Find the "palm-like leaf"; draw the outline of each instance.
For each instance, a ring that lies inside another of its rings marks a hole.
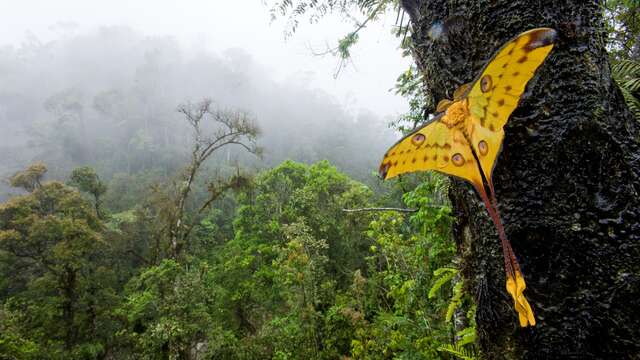
[[[629,109],[634,115],[640,121],[640,99],[637,94],[640,90],[640,62],[632,60],[622,60],[613,66],[612,73],[614,79],[620,88],[626,103]]]
[[[438,351],[448,353],[457,357],[464,360],[475,360],[476,358],[474,354],[470,351],[461,346],[457,345],[446,344],[438,348]]]

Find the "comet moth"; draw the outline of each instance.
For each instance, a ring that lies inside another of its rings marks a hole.
[[[481,198],[497,230],[502,246],[506,279],[506,289],[513,299],[521,327],[535,326],[536,320],[530,305],[523,293],[526,285],[518,263],[504,230],[498,210],[492,179],[492,174],[504,137],[503,127],[518,105],[527,84],[553,48],[557,35],[556,31],[550,28],[537,28],[522,33],[504,44],[488,62],[473,82],[463,85],[454,92],[453,100],[442,99],[436,109],[438,115],[400,140],[387,151],[379,169],[380,177],[387,179],[409,172],[432,170],[464,179],[472,184]]]

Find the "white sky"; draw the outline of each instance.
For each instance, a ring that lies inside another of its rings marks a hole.
[[[353,65],[342,71],[337,80],[332,77],[339,60],[331,56],[319,57],[313,55],[311,49],[318,51],[326,49],[326,44],[335,45],[337,39],[349,31],[351,25],[343,22],[336,16],[329,17],[316,24],[301,23],[298,31],[293,37],[285,41],[283,33],[284,20],[270,24],[269,7],[260,0],[16,0],[1,0],[5,3],[0,12],[0,45],[19,45],[29,32],[45,42],[60,36],[64,24],[71,23],[77,25],[70,33],[83,33],[100,26],[126,25],[148,36],[174,36],[188,49],[203,46],[213,52],[220,53],[229,48],[238,47],[250,53],[257,62],[273,72],[272,77],[277,80],[299,78],[310,82],[310,88],[320,88],[332,95],[354,115],[361,109],[373,111],[382,116],[397,114],[405,111],[408,106],[406,101],[390,92],[398,75],[408,67],[410,60],[402,57],[398,45],[399,41],[391,33],[391,27],[395,21],[395,14],[390,14],[383,20],[367,28],[361,35],[360,40],[353,52]]]

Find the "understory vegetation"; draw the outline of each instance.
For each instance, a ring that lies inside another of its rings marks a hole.
[[[87,167],[74,170],[67,183],[42,180],[44,164],[37,164],[17,175],[15,184],[29,191],[6,202],[0,208],[0,242],[2,260],[0,352],[3,358],[126,358],[331,359],[346,356],[354,358],[433,358],[448,345],[473,344],[473,305],[464,294],[455,266],[454,246],[450,239],[450,208],[441,195],[445,182],[441,176],[425,176],[393,186],[382,195],[341,173],[326,160],[310,165],[288,161],[266,170],[219,196],[215,204],[200,213],[198,203],[207,199],[206,191],[189,199],[183,223],[195,223],[180,252],[173,251],[172,237],[165,232],[174,225],[178,203],[172,184],[161,184],[145,193],[125,195],[140,198],[137,206],[117,212],[101,204],[100,196],[111,197],[110,189]],[[405,205],[416,212],[372,211],[343,212],[347,209]]]

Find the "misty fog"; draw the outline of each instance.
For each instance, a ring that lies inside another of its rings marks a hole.
[[[124,26],[111,26],[44,42],[31,35],[19,46],[0,47],[0,121],[2,128],[0,135],[0,175],[5,178],[34,161],[44,161],[49,167],[48,179],[63,178],[73,167],[91,164],[106,181],[117,173],[135,173],[154,168],[165,168],[165,175],[170,175],[180,167],[188,153],[191,139],[190,129],[176,109],[181,104],[209,98],[220,108],[242,110],[254,117],[262,132],[258,143],[265,151],[261,160],[249,160],[254,168],[271,166],[287,159],[308,162],[328,159],[342,170],[360,179],[368,178],[376,168],[379,157],[396,136],[387,125],[391,118],[361,110],[356,118],[343,108],[335,97],[309,86],[306,76],[296,74],[279,81],[273,79],[268,68],[241,48],[222,49],[218,52],[202,50],[188,50],[174,37],[148,36]],[[233,162],[238,160],[232,149],[227,152],[225,161]],[[3,186],[1,193],[4,198],[9,190]]]

